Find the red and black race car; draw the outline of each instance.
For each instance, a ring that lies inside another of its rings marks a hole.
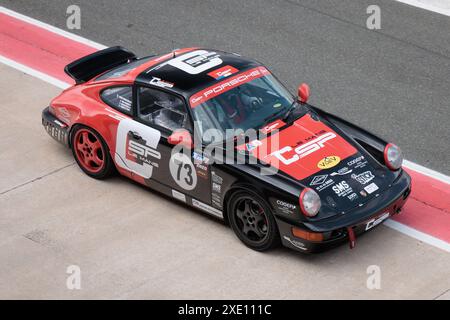
[[[87,175],[101,180],[116,172],[229,223],[240,240],[250,248],[261,251],[269,249],[280,243],[301,252],[316,252],[348,240],[353,248],[356,234],[367,231],[401,211],[410,193],[411,179],[402,168],[402,154],[399,148],[348,122],[308,104],[309,88],[305,83],[299,87],[298,98],[291,95],[269,70],[258,62],[233,53],[197,48],[179,49],[164,55],[137,58],[132,52],[120,47],[112,47],[84,57],[66,66],[65,71],[76,81],[75,85],[64,91],[43,111],[42,120],[45,129],[51,136],[71,149],[79,166]]]

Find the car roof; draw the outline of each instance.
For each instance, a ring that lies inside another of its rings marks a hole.
[[[231,72],[231,74],[237,73],[262,65],[254,60],[246,58],[234,53],[230,53],[218,50],[193,48],[177,50],[169,59],[161,59],[159,64],[150,63],[150,66],[136,76],[135,83],[156,86],[187,97],[199,91],[216,83],[225,77],[220,75],[220,72]]]

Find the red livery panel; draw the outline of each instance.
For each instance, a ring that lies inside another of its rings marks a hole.
[[[350,144],[343,138],[322,122],[314,120],[311,116],[307,114],[296,121],[289,127],[262,140],[260,146],[252,151],[253,155],[262,161],[268,163],[298,180],[302,180],[324,169],[331,168],[337,165],[341,161],[357,153],[357,149]]]

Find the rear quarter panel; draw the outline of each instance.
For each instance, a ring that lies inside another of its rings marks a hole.
[[[129,117],[107,105],[101,100],[100,95],[101,91],[106,88],[111,86],[126,85],[130,85],[130,82],[123,82],[103,83],[88,83],[74,86],[62,92],[59,96],[52,100],[51,105],[56,113],[56,117],[60,119],[70,127],[70,132],[78,124],[84,125],[92,128],[100,134],[105,141],[113,158],[116,150],[116,137],[118,124],[120,120]]]

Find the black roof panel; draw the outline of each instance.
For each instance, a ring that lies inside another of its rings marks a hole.
[[[251,59],[245,58],[236,54],[216,50],[206,49],[195,49],[195,50],[179,55],[150,68],[138,75],[136,79],[136,83],[148,84],[167,89],[183,95],[187,97],[196,92],[211,85],[225,77],[220,77],[220,71],[236,73],[255,67],[262,65]]]

